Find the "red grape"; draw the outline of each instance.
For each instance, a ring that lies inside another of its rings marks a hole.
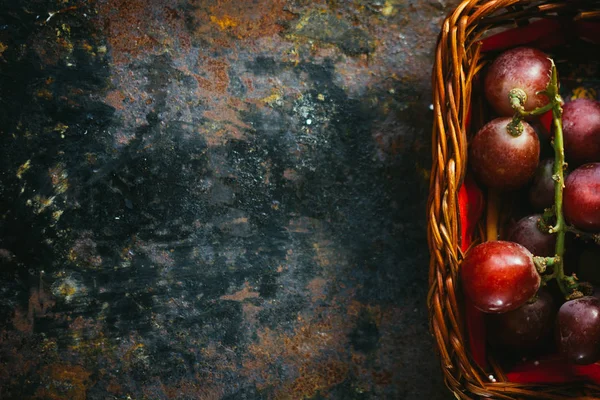
[[[529,191],[529,200],[532,206],[538,211],[542,211],[546,208],[550,208],[554,204],[555,198],[555,190],[554,186],[555,182],[552,177],[553,173],[554,159],[546,159],[541,161],[537,168],[533,178],[533,181]]]
[[[551,72],[551,61],[545,53],[533,48],[520,47],[509,50],[497,57],[490,67],[485,77],[484,86],[485,94],[488,101],[499,115],[507,117],[514,115],[509,99],[509,92],[516,87],[523,90],[528,97],[524,105],[526,111],[530,111],[548,103],[548,97],[537,92],[544,91],[550,82]]]
[[[600,102],[588,99],[577,99],[564,105],[562,118],[563,125],[564,145],[565,155],[568,162],[574,166],[586,163],[600,161]]]
[[[521,306],[535,294],[539,288],[541,279],[536,270],[531,253],[524,247],[515,243],[504,241],[492,241],[477,245],[468,252],[461,266],[461,279],[464,291],[475,307],[482,311],[492,313],[501,313],[513,310]]]
[[[560,353],[571,362],[584,365],[594,363],[600,359],[600,300],[592,296],[588,296],[565,302],[559,309],[556,322],[557,326],[556,333],[557,343]]]
[[[541,215],[537,214],[522,218],[513,225],[507,236],[507,240],[520,244],[529,250],[533,254],[537,256],[551,257],[555,255],[556,235],[543,232],[539,229],[538,224],[541,218]]]
[[[471,141],[470,148],[470,162],[472,170],[478,179],[484,184],[489,187],[508,190],[516,189],[526,184],[534,174],[539,162],[540,146],[537,135],[531,126],[523,121],[523,132],[518,136],[511,135],[506,128],[512,118],[497,118],[483,126]]]
[[[553,298],[547,290],[542,289],[538,292],[538,296],[531,302],[527,302],[517,309],[501,314],[490,314],[486,315],[486,321],[488,328],[490,342],[495,345],[506,348],[524,351],[539,347],[545,344],[545,339],[551,337],[552,329],[556,312],[555,302]]]
[[[590,163],[582,166],[570,173],[566,180],[564,190],[563,209],[566,220],[577,228],[587,231],[600,231],[600,163]]]

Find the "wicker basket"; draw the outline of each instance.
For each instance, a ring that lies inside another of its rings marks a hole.
[[[482,397],[502,399],[600,399],[600,386],[585,383],[539,384],[521,384],[508,382],[505,372],[491,356],[486,359],[485,366],[475,362],[469,346],[468,333],[465,327],[465,309],[458,286],[457,275],[463,255],[461,248],[461,219],[459,203],[459,190],[465,181],[468,141],[477,125],[480,102],[472,100],[477,74],[488,60],[481,51],[482,38],[490,33],[526,25],[536,20],[569,18],[574,21],[600,19],[600,1],[592,0],[535,1],[529,0],[464,0],[445,20],[438,41],[433,72],[433,86],[434,122],[432,138],[433,159],[428,206],[428,241],[431,254],[429,270],[429,289],[428,302],[431,330],[436,342],[446,386],[460,399],[470,399]],[[483,222],[479,222],[480,233],[484,231]]]

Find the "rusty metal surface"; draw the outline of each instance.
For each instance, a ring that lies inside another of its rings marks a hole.
[[[425,204],[430,149],[430,73],[434,43],[442,18],[456,2],[393,0],[95,0],[0,0],[0,399],[450,399],[443,386],[427,324],[425,301],[428,257],[425,239]]]

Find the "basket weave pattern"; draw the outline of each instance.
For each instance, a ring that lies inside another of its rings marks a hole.
[[[526,23],[535,18],[554,18],[571,14],[575,19],[600,19],[600,1],[594,0],[533,1],[529,0],[465,0],[445,19],[438,41],[432,78],[434,113],[434,122],[432,136],[432,167],[428,208],[428,242],[431,255],[429,270],[429,289],[428,302],[431,330],[436,342],[446,384],[459,400],[486,397],[501,399],[600,399],[600,388],[595,385],[526,385],[507,382],[504,373],[493,360],[489,359],[490,371],[483,371],[470,357],[464,329],[464,312],[458,287],[458,272],[463,255],[460,249],[460,225],[458,201],[458,191],[465,177],[468,141],[470,137],[467,119],[471,106],[474,78],[487,62],[481,53],[481,40],[490,30],[503,27],[512,28]],[[470,119],[478,118],[475,106]],[[497,382],[490,382],[489,374],[493,374]]]

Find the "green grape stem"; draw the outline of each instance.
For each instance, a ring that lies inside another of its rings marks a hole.
[[[555,233],[557,236],[556,240],[555,255],[559,260],[554,267],[555,278],[561,290],[566,297],[570,296],[574,291],[568,283],[564,273],[564,261],[566,225],[563,213],[563,205],[564,171],[566,167],[564,152],[564,145],[562,125],[562,100],[559,93],[557,70],[553,61],[551,80],[545,93],[552,105],[552,110],[554,130],[554,139],[552,143],[554,149],[555,157],[553,172],[553,178],[555,182],[555,207],[554,207],[556,222],[554,226],[550,229],[550,233]]]
[[[572,299],[583,295],[579,288],[576,276],[565,276],[564,271],[565,233],[569,228],[564,220],[563,207],[564,171],[566,167],[564,152],[564,145],[562,125],[562,100],[559,93],[558,76],[556,66],[551,59],[551,78],[546,90],[540,93],[547,96],[549,100],[548,104],[529,112],[524,111],[523,104],[523,98],[517,90],[511,91],[510,100],[516,115],[511,123],[514,127],[523,119],[530,116],[538,116],[552,110],[554,133],[553,145],[555,156],[553,171],[553,176],[555,191],[555,203],[553,207],[545,212],[543,218],[546,224],[551,217],[555,217],[555,224],[549,227],[548,232],[556,235],[555,257],[534,257],[534,262],[538,271],[542,275],[543,283],[555,278],[561,291],[566,299]],[[552,272],[544,275],[548,266],[552,266]]]
[[[539,116],[553,109],[553,103],[551,102],[543,106],[530,111],[525,111],[524,104],[527,99],[525,92],[520,89],[512,89],[509,94],[509,99],[511,106],[515,112],[512,121],[507,126],[507,130],[512,136],[517,137],[522,134],[523,130],[522,120],[526,118]]]

